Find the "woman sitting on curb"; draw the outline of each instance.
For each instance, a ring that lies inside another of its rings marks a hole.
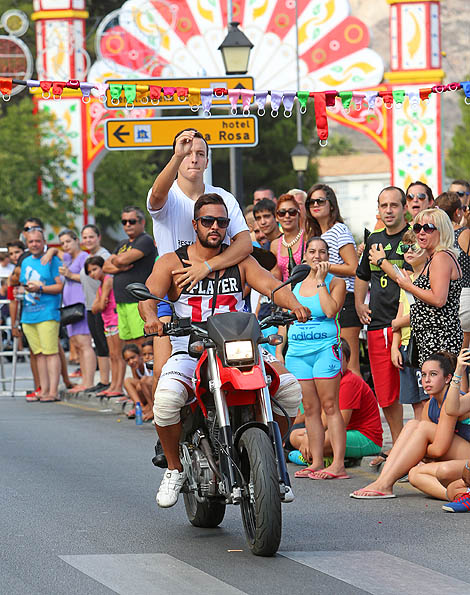
[[[449,512],[470,512],[470,471],[467,467],[470,447],[466,456],[458,459],[415,466],[410,472],[409,477],[410,483],[425,493],[442,500],[447,500],[451,502],[444,505],[443,509]],[[444,409],[447,415],[458,416],[456,432],[470,444],[470,393],[460,397],[460,382],[465,372],[465,368],[470,365],[470,352],[464,348],[459,355],[454,376],[446,397]]]
[[[350,494],[353,499],[377,499],[394,498],[393,485],[400,478],[409,473],[412,479],[415,475],[415,471],[410,471],[425,458],[444,461],[470,457],[470,444],[464,436],[469,426],[460,422],[457,415],[449,415],[443,406],[451,384],[459,385],[457,377],[453,376],[457,358],[451,353],[441,352],[430,355],[422,365],[422,379],[424,391],[431,397],[424,409],[420,420],[411,420],[404,427],[391,451],[377,480],[365,487]],[[445,498],[445,494],[440,496],[433,491],[432,495]]]

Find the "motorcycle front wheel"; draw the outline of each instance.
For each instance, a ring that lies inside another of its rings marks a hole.
[[[214,528],[220,525],[224,518],[226,506],[225,502],[215,501],[199,502],[196,498],[193,493],[184,493],[184,503],[188,519],[193,526],[205,528]]]
[[[241,511],[245,532],[249,546],[253,554],[261,556],[272,556],[277,552],[281,538],[282,525],[281,504],[278,475],[273,445],[267,434],[259,428],[253,427],[247,429],[240,438],[239,445],[239,453],[242,473],[248,486],[248,490],[241,503]]]

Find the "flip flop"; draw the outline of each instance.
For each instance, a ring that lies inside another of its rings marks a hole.
[[[310,468],[305,468],[295,472],[294,477],[297,478],[309,478],[309,475],[314,473],[315,472],[319,471],[317,470],[313,470]]]
[[[322,470],[318,470],[320,471],[310,472],[307,477],[313,480],[327,480],[346,479],[350,479],[350,476],[346,473],[338,475],[328,471]]]
[[[369,467],[370,467],[378,471],[383,463],[387,460],[388,456],[389,455],[383,452],[381,452],[377,454],[373,460],[369,462]],[[383,459],[374,463],[378,458]]]
[[[43,403],[47,403],[59,401],[61,400],[58,398],[40,398],[39,401]]]
[[[126,396],[123,394],[125,393],[112,391],[107,391],[106,394],[107,397],[122,397]]]
[[[351,493],[350,496],[351,498],[360,499],[389,499],[396,498],[396,494],[388,494],[384,493],[374,490],[358,490]],[[362,492],[365,494],[372,494],[370,495],[361,495],[360,492]]]

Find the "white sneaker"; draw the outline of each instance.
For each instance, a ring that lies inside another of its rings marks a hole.
[[[167,508],[176,504],[181,489],[186,480],[186,475],[185,471],[180,472],[176,469],[172,470],[167,469],[165,472],[156,496],[157,505],[163,508]]]

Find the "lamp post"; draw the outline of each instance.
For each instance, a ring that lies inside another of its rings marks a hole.
[[[240,23],[236,22],[230,22],[228,28],[228,33],[224,40],[218,48],[222,54],[225,70],[227,75],[246,74],[248,70],[248,63],[251,50],[254,46],[244,33],[238,27]]]
[[[290,154],[292,162],[292,166],[297,175],[298,187],[303,190],[304,178],[304,173],[308,167],[309,157],[309,153],[308,149],[304,146],[302,142],[298,142]]]
[[[225,70],[227,75],[246,74],[248,70],[249,57],[251,50],[254,46],[242,31],[238,27],[240,23],[232,21],[232,5],[230,0],[229,0],[227,13],[229,23],[227,36],[218,48],[221,51]],[[243,174],[242,153],[241,149],[230,147],[229,151],[230,159],[230,185],[232,193],[236,198],[242,207],[243,205]]]

